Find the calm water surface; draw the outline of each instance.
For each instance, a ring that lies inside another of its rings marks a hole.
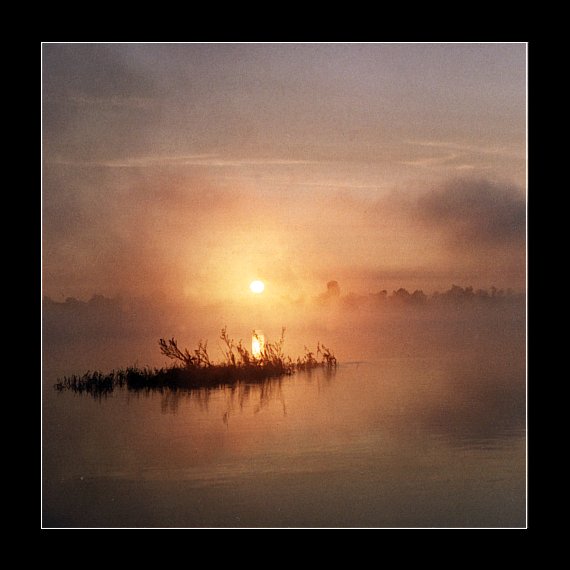
[[[333,375],[321,371],[302,373],[266,385],[184,393],[137,393],[119,390],[100,402],[89,396],[54,392],[55,373],[44,373],[43,488],[43,526],[159,527],[428,527],[525,526],[525,370],[520,351],[474,349],[417,358],[402,356],[342,364]]]

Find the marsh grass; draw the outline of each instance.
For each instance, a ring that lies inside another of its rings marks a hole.
[[[116,388],[126,388],[133,391],[146,390],[186,390],[236,385],[240,383],[253,384],[260,384],[269,379],[293,374],[297,370],[305,371],[321,367],[329,369],[337,368],[337,360],[328,348],[318,342],[315,353],[305,347],[305,354],[294,361],[283,353],[285,329],[283,328],[279,340],[265,343],[264,349],[258,357],[253,356],[241,340],[237,342],[230,338],[226,327],[221,330],[220,336],[223,346],[223,362],[214,362],[208,354],[207,341],[200,340],[197,348],[191,351],[179,348],[176,338],[158,340],[161,354],[174,361],[172,366],[163,368],[137,367],[129,367],[104,374],[98,371],[66,377],[57,381],[54,388],[59,391],[68,390],[100,396],[108,395]]]

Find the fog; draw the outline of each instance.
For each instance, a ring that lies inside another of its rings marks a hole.
[[[522,525],[525,517],[526,164],[527,44],[155,44],[42,44],[42,321],[44,524],[70,526],[384,525],[419,526]],[[262,330],[267,341],[277,341],[285,329],[283,352],[294,360],[322,344],[333,352],[340,366],[300,371],[255,385],[241,376],[235,384],[213,388],[132,390],[133,386],[94,397],[52,388],[62,376],[135,367],[173,365],[159,350],[159,339],[176,339],[181,350],[205,345],[212,362],[222,361],[220,331],[225,328],[229,337],[249,347],[253,330]],[[253,280],[263,280],[265,291],[256,295],[248,287]]]
[[[426,294],[419,290],[409,292],[402,288],[389,293],[385,290],[369,295],[343,294],[337,281],[331,281],[320,296],[294,301],[280,299],[269,302],[260,294],[240,303],[221,303],[201,306],[187,300],[176,302],[161,296],[153,298],[107,298],[94,295],[88,302],[70,298],[63,302],[43,299],[43,343],[45,367],[67,373],[90,369],[104,370],[136,363],[140,365],[162,365],[166,363],[158,348],[158,339],[175,337],[181,345],[193,349],[200,340],[207,340],[210,356],[215,360],[222,359],[218,334],[224,326],[232,338],[250,343],[252,329],[262,329],[268,340],[277,340],[285,327],[285,352],[294,358],[304,353],[305,346],[314,351],[318,341],[330,348],[341,362],[368,361],[394,357],[426,357],[461,352],[486,351],[489,358],[506,348],[524,357],[525,315],[525,299],[522,295],[495,289],[474,291],[471,287],[454,286],[445,291]]]
[[[292,356],[318,341],[331,345],[341,359],[349,360],[402,352],[412,343],[419,352],[424,335],[457,343],[494,319],[518,303],[513,315],[522,320],[524,302],[513,294],[495,300],[491,288],[526,290],[525,224],[526,204],[526,46],[522,44],[322,44],[47,44],[43,46],[42,288],[44,296],[44,356],[67,353],[96,367],[155,361],[157,338],[174,336],[189,348],[206,337],[215,358],[219,331],[225,325],[234,338],[247,340],[255,327],[275,339],[286,326],[286,346]],[[267,286],[261,297],[251,297],[247,284],[261,278]],[[86,358],[99,352],[110,356],[108,361]],[[435,291],[453,291],[445,298],[432,297]],[[338,280],[339,290],[329,291],[326,284]],[[454,283],[470,291],[452,290]]]
[[[523,187],[482,178],[468,177],[431,184],[419,180],[397,189],[349,190],[321,183],[313,167],[299,164],[271,166],[271,173],[254,184],[239,177],[224,180],[154,164],[144,169],[120,168],[83,171],[59,166],[47,168],[44,183],[44,293],[61,302],[68,296],[87,300],[94,293],[107,296],[154,297],[159,291],[168,298],[186,298],[197,304],[243,302],[249,281],[262,277],[267,284],[266,301],[311,299],[331,277],[339,280],[345,290],[376,292],[380,284],[391,291],[400,287],[442,289],[457,281],[478,288],[494,285],[525,290],[525,199]],[[290,180],[301,180],[292,186]]]

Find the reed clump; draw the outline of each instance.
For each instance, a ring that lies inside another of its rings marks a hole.
[[[285,329],[283,328],[279,340],[272,342],[266,342],[260,354],[255,356],[246,348],[240,339],[237,343],[229,335],[225,326],[219,335],[222,342],[223,361],[215,362],[210,358],[207,341],[200,340],[196,349],[191,351],[186,348],[181,349],[175,338],[158,340],[161,353],[173,361],[173,366],[158,368],[143,367],[129,367],[104,374],[98,371],[64,377],[55,384],[55,389],[60,391],[67,390],[101,396],[111,393],[116,388],[125,387],[130,390],[166,390],[212,388],[240,383],[261,383],[271,378],[292,375],[296,370],[305,371],[321,367],[329,369],[336,368],[337,361],[333,353],[319,342],[315,353],[305,347],[305,354],[294,361],[283,352]]]

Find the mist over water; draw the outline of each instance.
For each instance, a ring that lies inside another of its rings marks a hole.
[[[157,339],[176,337],[182,346],[195,347],[199,340],[207,340],[211,356],[217,361],[221,356],[219,337],[221,328],[227,327],[230,337],[249,343],[253,329],[261,329],[269,340],[277,340],[285,327],[285,350],[293,357],[303,352],[305,346],[314,349],[319,341],[333,349],[341,361],[374,360],[388,356],[415,356],[430,355],[441,349],[446,352],[495,345],[515,335],[524,349],[525,320],[525,300],[523,295],[502,292],[492,297],[482,290],[477,296],[468,288],[454,287],[443,294],[429,297],[417,290],[412,296],[402,289],[387,297],[386,292],[370,295],[322,296],[310,299],[264,298],[254,297],[212,305],[203,305],[187,300],[170,301],[164,298],[109,298],[94,296],[88,302],[69,298],[64,302],[55,302],[48,298],[44,303],[44,365],[66,361],[72,366],[103,369],[134,363],[156,365],[164,362],[157,348]],[[89,361],[89,353],[98,359]]]
[[[319,340],[333,350],[341,363],[335,372],[298,373],[257,386],[242,385],[212,390],[134,393],[122,389],[100,400],[71,393],[56,394],[51,386],[58,375],[98,368],[107,370],[132,364],[164,365],[154,336],[146,334],[95,334],[98,324],[92,322],[85,339],[79,333],[73,340],[50,334],[48,317],[44,337],[44,526],[443,526],[525,526],[525,338],[524,299],[515,297],[491,303],[463,303],[417,306],[379,304],[375,301],[314,303],[295,314],[295,310],[243,312],[236,308],[229,332],[244,339],[258,325],[271,338],[277,338],[282,324],[287,326],[285,352],[295,356]],[[169,335],[163,320],[157,322],[156,334],[178,337],[183,345],[193,346],[199,338],[209,338],[212,357],[218,358],[216,337],[222,316],[205,310],[186,323],[177,322]]]

